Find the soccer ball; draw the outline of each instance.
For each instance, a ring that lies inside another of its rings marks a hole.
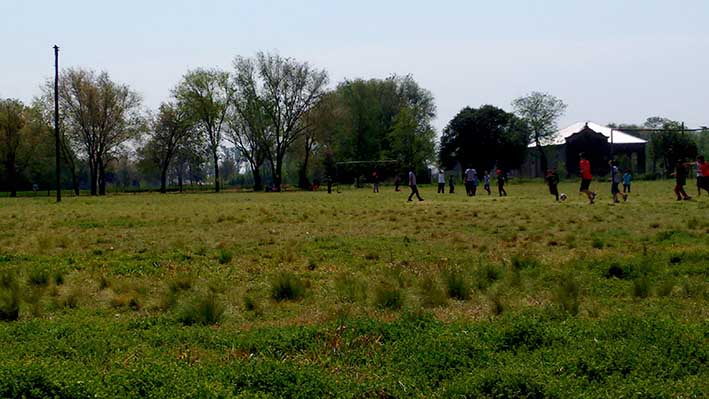
[[[567,199],[567,195],[565,193],[561,193],[559,197],[561,201],[565,201]]]

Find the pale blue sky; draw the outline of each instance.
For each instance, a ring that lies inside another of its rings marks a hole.
[[[0,0],[0,97],[13,97],[28,101],[39,92],[39,84],[52,74],[52,44],[61,46],[61,67],[80,66],[109,71],[114,79],[129,84],[144,96],[145,106],[153,108],[168,97],[171,89],[188,69],[203,66],[230,68],[234,55],[252,56],[258,50],[274,51],[327,69],[333,85],[344,78],[366,78],[409,73],[435,96],[438,107],[437,128],[442,129],[461,107],[491,104],[510,110],[510,101],[533,90],[547,91],[563,99],[570,107],[561,125],[583,120],[600,122],[642,122],[647,116],[660,115],[687,122],[689,126],[709,125],[709,0],[595,0],[401,1],[267,1],[168,1]]]

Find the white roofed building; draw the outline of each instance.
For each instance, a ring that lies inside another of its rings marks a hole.
[[[609,170],[608,161],[613,158],[619,161],[621,169],[630,169],[635,173],[645,173],[646,147],[647,141],[622,131],[591,122],[579,122],[560,130],[546,143],[542,143],[548,162],[548,167],[556,167],[569,176],[578,175],[579,153],[584,152],[591,163],[593,175],[607,175]],[[530,144],[527,158],[520,171],[523,176],[534,177],[544,176],[540,159],[540,155],[535,144]]]

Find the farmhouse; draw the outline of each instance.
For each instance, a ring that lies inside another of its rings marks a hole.
[[[557,132],[544,146],[545,153],[547,157],[549,167],[557,167],[560,173],[569,176],[576,175],[578,171],[579,153],[584,152],[591,161],[593,175],[608,175],[608,160],[612,157],[618,160],[622,168],[629,168],[635,173],[645,173],[647,141],[622,131],[591,122],[579,122]],[[520,169],[520,175],[527,177],[539,177],[545,175],[541,165],[540,154],[533,142],[529,147],[527,158]]]

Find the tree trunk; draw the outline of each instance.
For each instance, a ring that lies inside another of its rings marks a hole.
[[[72,179],[72,185],[75,196],[79,196],[80,195],[80,191],[78,179],[75,168],[74,164],[72,163],[69,167]]]
[[[178,176],[178,188],[180,193],[184,192],[183,191],[183,180],[182,171],[179,171]]]
[[[262,191],[263,189],[262,179],[260,171],[260,167],[254,167],[252,173],[253,173],[254,183],[253,190],[256,191]]]
[[[305,155],[303,163],[299,171],[299,187],[306,190],[310,189],[310,183],[307,174],[310,153],[310,149],[308,144],[308,140],[306,137]]]
[[[219,170],[218,157],[216,152],[213,152],[214,165],[215,177],[215,192],[220,192]]]
[[[7,163],[8,172],[9,172],[10,195],[11,198],[17,197],[17,169],[14,161],[11,161]]]
[[[99,195],[102,196],[106,195],[106,189],[105,170],[105,166],[102,161],[99,161],[99,166],[98,164],[99,169],[98,174],[98,181]]]
[[[274,186],[276,187],[276,191],[279,192],[281,191],[282,177],[282,157],[278,156],[277,157],[275,164],[276,165],[272,165],[273,169],[273,174]]]
[[[540,155],[541,172],[543,176],[546,172],[548,168],[548,162],[545,151],[544,150],[539,141],[537,141],[537,148],[540,154]]]
[[[167,171],[167,167],[163,167],[162,169],[161,167],[161,182],[160,193],[166,193],[166,187]]]
[[[90,181],[91,179],[90,186],[90,192],[92,196],[94,196],[98,195],[98,188],[97,184],[98,180],[97,171],[97,166],[95,162],[90,162]]]

